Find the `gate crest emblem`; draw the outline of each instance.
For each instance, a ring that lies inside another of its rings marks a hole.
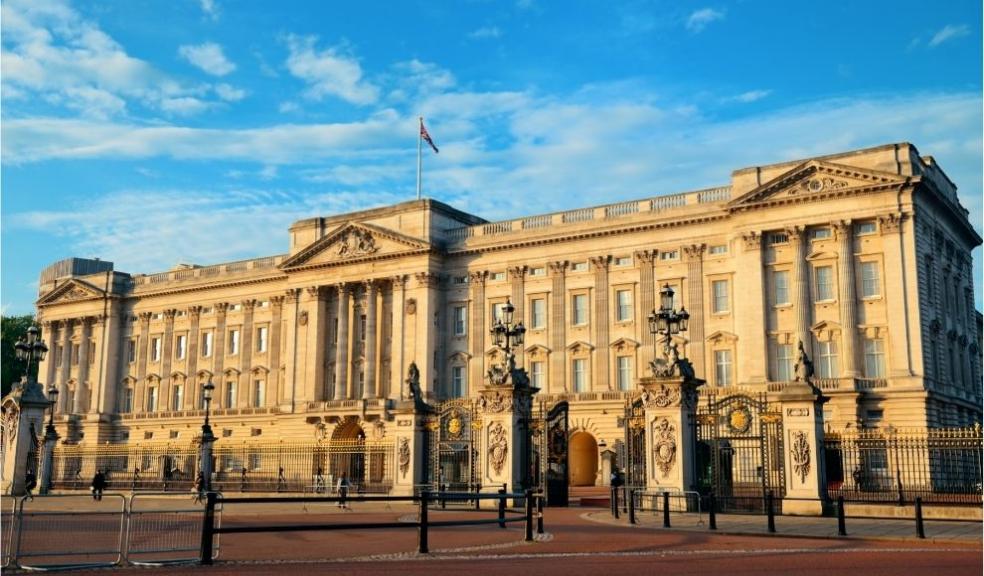
[[[797,431],[793,433],[792,459],[794,472],[799,476],[801,483],[805,483],[811,468],[811,449],[805,432],[801,431]]]
[[[489,460],[496,474],[501,474],[508,452],[508,443],[505,430],[503,426],[500,422],[492,422],[489,427],[489,445],[488,452]]]
[[[657,466],[662,473],[663,477],[667,477],[674,466],[677,449],[677,442],[675,438],[675,428],[667,418],[659,418],[654,421],[653,428],[654,456]]]

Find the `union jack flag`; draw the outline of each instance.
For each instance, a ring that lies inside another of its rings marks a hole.
[[[420,125],[420,136],[424,141],[428,143],[435,153],[440,153],[437,147],[434,143],[432,139],[421,120]]]

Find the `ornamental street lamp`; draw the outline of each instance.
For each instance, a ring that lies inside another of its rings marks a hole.
[[[513,377],[517,385],[525,381],[525,370],[516,370],[514,348],[523,344],[526,329],[521,322],[513,325],[513,317],[515,308],[508,299],[502,309],[502,317],[494,322],[490,329],[490,333],[493,344],[502,351],[505,361],[502,366],[493,366],[489,371],[489,379],[492,384],[500,385],[505,384],[509,377]],[[519,372],[523,373],[520,378]]]
[[[204,433],[207,429],[210,434],[211,430],[209,422],[210,410],[210,405],[215,386],[209,379],[203,386],[202,393],[202,397],[205,407],[205,417],[202,429]]]
[[[674,296],[674,290],[666,283],[660,292],[660,309],[652,311],[648,317],[650,328],[652,334],[661,336],[663,357],[662,361],[655,359],[651,364],[654,375],[658,377],[672,377],[678,368],[680,376],[693,377],[693,367],[686,358],[680,358],[676,344],[672,344],[672,336],[688,330],[690,315],[683,306],[678,312],[673,306]]]
[[[205,405],[205,417],[202,429],[199,469],[200,470],[199,493],[204,493],[210,490],[211,471],[212,459],[212,445],[216,439],[213,433],[209,422],[210,410],[210,405],[215,387],[210,379],[202,386],[202,399]]]
[[[45,358],[48,348],[43,340],[39,339],[39,335],[40,331],[37,327],[32,325],[27,331],[26,339],[22,337],[16,342],[15,347],[16,357],[25,361],[25,365],[24,381],[29,380],[31,371],[31,365],[36,362],[40,362]]]
[[[49,418],[46,430],[46,435],[50,433],[55,433],[53,418],[59,392],[57,388],[52,384],[47,390],[47,395],[50,407]]]

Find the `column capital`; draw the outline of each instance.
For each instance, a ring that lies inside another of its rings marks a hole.
[[[551,275],[564,275],[569,265],[569,262],[565,260],[561,261],[557,261],[549,262],[548,265]]]
[[[526,265],[520,265],[518,266],[512,266],[507,268],[507,270],[511,279],[515,280],[517,279],[522,280],[524,277],[528,268]]]
[[[138,314],[141,324],[145,325],[149,323],[154,313],[144,311]],[[70,326],[70,324],[67,325]],[[71,321],[66,321],[69,322]]]
[[[468,273],[469,283],[474,284],[484,284],[485,281],[488,275],[488,272],[483,270],[484,271],[472,271]]]
[[[89,317],[90,321],[93,326],[100,326],[104,324],[107,318],[105,314],[100,313]]]
[[[244,299],[241,303],[244,310],[251,311],[256,307],[257,301],[254,299]]]
[[[190,318],[195,319],[199,319],[202,311],[202,306],[198,305],[192,305],[187,308],[186,312]]]
[[[300,293],[300,289],[294,288],[290,288],[285,291],[285,298],[288,303],[293,303],[297,302]]]
[[[795,225],[791,226],[787,226],[784,230],[788,237],[792,240],[796,241],[800,241],[805,236],[806,227],[802,225]]]
[[[163,309],[163,315],[166,321],[173,322],[175,316],[177,311],[176,309]]]
[[[398,288],[396,287],[403,288],[404,287],[407,279],[406,275],[398,274],[399,275],[390,276],[388,279],[391,284],[394,288]]]
[[[219,302],[214,304],[214,306],[216,313],[224,315],[227,311],[229,307],[229,303],[225,302]]]
[[[843,219],[830,222],[831,227],[838,238],[842,238],[846,235],[847,239],[851,237],[853,221],[849,219]]]
[[[367,293],[374,293],[378,289],[380,281],[378,279],[370,278],[362,281],[364,289]]]
[[[898,233],[900,229],[901,224],[907,219],[907,215],[903,213],[893,213],[878,217],[879,229],[881,234],[884,235]]]
[[[316,300],[322,298],[324,292],[321,286],[314,285],[316,286],[308,286],[303,289],[308,298],[312,300]]]
[[[275,295],[270,297],[269,301],[273,307],[280,307],[284,304],[285,296],[281,295]]]
[[[645,264],[649,264],[650,265],[654,264],[657,258],[657,254],[656,250],[640,250],[635,252],[634,253],[634,257],[639,261]]]
[[[418,287],[433,287],[438,285],[440,281],[440,276],[441,275],[427,271],[415,273],[414,277],[417,283]]]
[[[588,258],[594,270],[599,270],[603,269],[607,271],[611,261],[612,257],[609,255],[605,255],[601,256],[595,256]]]
[[[741,234],[741,239],[742,239],[745,251],[760,250],[762,243],[762,235],[760,231],[756,231],[748,231]]]
[[[706,244],[701,243],[699,244],[695,244],[687,245],[683,247],[683,251],[685,255],[688,260],[697,260],[701,259],[706,249]]]
[[[344,296],[351,296],[354,290],[353,285],[344,282],[340,282],[335,285],[339,297]]]

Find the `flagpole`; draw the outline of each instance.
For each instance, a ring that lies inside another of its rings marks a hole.
[[[417,200],[421,199],[422,169],[422,125],[422,116],[418,118],[419,124],[418,128],[417,173],[417,185],[416,189],[417,195]]]

